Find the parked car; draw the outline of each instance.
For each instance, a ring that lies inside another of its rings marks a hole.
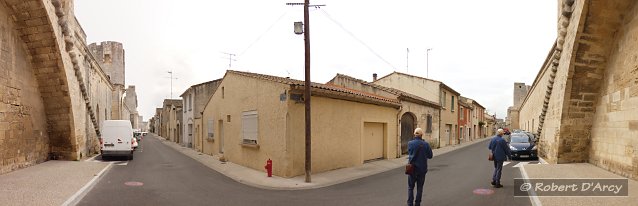
[[[100,152],[103,159],[107,157],[119,156],[123,156],[128,157],[129,161],[133,159],[134,145],[136,142],[133,136],[133,131],[132,126],[130,121],[126,120],[106,120],[102,125],[102,136],[100,139]]]
[[[522,132],[531,138],[531,142],[537,143],[537,140],[536,135],[533,134],[533,133],[526,131],[524,131]]]
[[[516,159],[525,158],[536,159],[538,158],[537,153],[537,148],[534,142],[531,137],[524,133],[512,133],[511,136],[509,144],[512,155],[512,158],[518,158]]]

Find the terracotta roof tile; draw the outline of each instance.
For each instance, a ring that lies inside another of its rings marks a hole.
[[[338,75],[334,78],[339,77],[341,77],[356,81],[362,84],[366,85],[385,91],[396,95],[405,97],[419,101],[428,104],[439,107],[441,106],[437,103],[420,97],[400,90],[383,86],[373,83],[372,83],[359,79],[345,75],[341,74],[336,74]]]
[[[342,96],[353,95],[365,98],[383,103],[397,106],[401,103],[397,100],[392,99],[352,89],[346,88],[331,84],[324,84],[311,82],[311,87],[313,88],[336,92],[342,94]],[[240,71],[228,70],[227,72],[243,76],[271,81],[291,85],[304,86],[304,81],[288,78],[279,77],[275,76]]]

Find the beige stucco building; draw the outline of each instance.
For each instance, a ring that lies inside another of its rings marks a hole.
[[[305,142],[303,90],[303,81],[266,75],[235,71],[227,71],[218,88],[204,109],[203,128],[207,133],[203,153],[216,155],[222,153],[226,160],[258,170],[263,170],[266,160],[273,159],[273,171],[276,176],[290,177],[304,174],[305,154]],[[335,169],[360,165],[367,161],[397,157],[397,118],[401,105],[399,101],[334,85],[312,83],[312,172],[316,173]]]
[[[551,163],[578,163],[587,162],[629,178],[638,179],[638,140],[638,80],[638,59],[638,41],[635,37],[638,33],[638,5],[632,0],[605,1],[601,0],[579,1],[559,1],[559,19],[558,38],[538,74],[520,109],[520,122],[525,124],[540,136],[539,155]]]
[[[486,124],[484,115],[485,111],[485,107],[484,107],[475,100],[470,98],[461,97],[462,101],[467,101],[465,102],[472,106],[472,110],[470,115],[471,119],[471,124],[470,139],[473,140],[487,137],[486,128]]]
[[[373,82],[373,83],[387,87],[394,88],[417,96],[430,101],[437,102],[441,105],[439,128],[439,146],[442,147],[449,145],[458,144],[458,120],[458,116],[457,112],[458,108],[458,101],[460,93],[454,90],[442,82],[425,78],[398,72],[394,72],[392,73]]]
[[[420,97],[395,89],[383,86],[341,74],[338,74],[328,83],[368,93],[386,97],[392,99],[398,99],[401,103],[399,115],[396,117],[398,122],[397,129],[398,133],[396,139],[401,144],[396,146],[400,154],[407,154],[407,143],[414,138],[413,132],[415,128],[419,127],[425,130],[423,138],[431,144],[434,148],[438,147],[439,133],[439,111],[441,107],[438,103],[424,99]]]

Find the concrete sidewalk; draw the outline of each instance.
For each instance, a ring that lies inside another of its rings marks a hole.
[[[340,169],[325,172],[312,175],[312,183],[305,183],[305,176],[299,176],[291,178],[286,178],[274,176],[272,177],[267,177],[265,171],[259,171],[229,162],[220,162],[218,156],[212,156],[200,153],[190,148],[184,147],[173,142],[168,141],[161,137],[154,135],[165,144],[213,169],[226,176],[241,183],[255,187],[274,190],[294,190],[319,188],[333,185],[361,178],[402,167],[407,163],[406,157],[386,160],[382,160],[366,163],[360,166]],[[432,150],[435,157],[467,146],[482,142],[491,138],[485,138],[456,145]]]
[[[110,163],[106,163],[82,161],[48,161],[37,165],[14,171],[6,174],[0,175],[0,205],[74,205],[75,202],[83,197],[84,193],[90,189],[93,183],[97,181],[110,166]]]
[[[528,164],[520,168],[524,178],[564,178],[568,179],[583,178],[591,179],[602,178],[626,178],[612,173],[588,163],[576,163],[572,164]],[[638,182],[633,180],[629,179],[628,197],[549,197],[545,196],[539,197],[530,197],[533,205],[555,206],[566,206],[597,205],[616,205],[621,206],[634,205],[638,205]]]

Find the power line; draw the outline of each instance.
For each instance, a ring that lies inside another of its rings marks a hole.
[[[352,37],[358,41],[368,49],[368,50],[395,70],[396,70],[396,67],[395,67],[376,52],[368,45],[360,39],[356,37],[353,33],[346,29],[342,24],[338,22],[328,14],[325,10],[325,9],[320,10],[326,15],[326,17],[334,23],[338,25],[338,26]],[[427,87],[423,87],[424,91],[425,91],[438,97],[440,97],[438,93],[438,92],[433,91],[429,88]],[[409,48],[406,48],[406,51],[409,56]],[[406,63],[406,70],[407,70],[409,59],[407,59],[408,63]],[[439,100],[431,100],[435,102],[441,101]]]
[[[266,34],[280,21],[283,17],[287,15],[290,10],[289,10],[285,12],[276,20],[260,35],[246,48],[238,55],[241,56],[255,44]]]
[[[338,26],[344,31],[364,46],[372,53],[381,60],[383,61],[395,70],[396,70],[396,66],[395,68],[391,63],[386,60],[373,49],[363,41],[357,37],[351,32],[347,29],[340,23],[333,18],[325,11],[325,9],[320,10],[323,12],[326,17]]]

